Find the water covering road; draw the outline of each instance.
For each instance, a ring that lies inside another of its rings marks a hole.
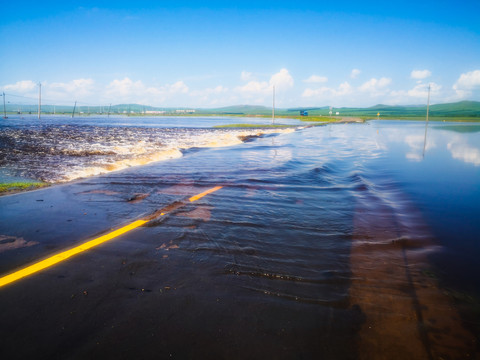
[[[0,289],[0,306],[9,310],[0,313],[1,357],[72,358],[204,358],[316,358],[337,359],[376,358],[457,358],[478,356],[478,318],[473,314],[479,279],[464,274],[477,272],[478,245],[474,242],[479,226],[473,219],[479,214],[479,169],[475,155],[478,132],[436,125],[430,128],[423,157],[423,123],[372,122],[365,124],[330,125],[282,134],[272,134],[230,147],[186,150],[181,158],[153,163],[42,190],[0,198],[3,213],[0,233],[8,238],[0,255],[0,270],[2,274],[88,240],[218,185],[223,188],[193,203],[189,203],[118,238],[49,269]],[[462,221],[462,230],[454,229]]]

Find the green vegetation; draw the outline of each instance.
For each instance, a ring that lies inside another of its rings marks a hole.
[[[446,125],[436,126],[436,130],[437,129],[456,132],[461,133],[473,133],[480,132],[480,125],[474,124],[476,125],[462,126],[462,124],[458,124],[460,125]]]
[[[44,187],[49,186],[47,183],[39,182],[12,182],[8,183],[0,183],[0,194],[10,192],[14,192],[37,189]]]
[[[294,127],[296,126],[286,125],[281,125],[269,124],[265,125],[259,124],[228,124],[226,125],[218,125],[213,127],[218,128],[256,128],[260,129],[267,128],[285,128]]]
[[[335,116],[338,111],[338,116],[345,117],[351,116],[370,119],[377,118],[377,114],[380,113],[380,119],[425,119],[426,111],[426,105],[416,105],[396,106],[384,105],[381,104],[366,108],[351,108],[343,107],[330,109],[328,106],[320,107],[308,107],[284,109],[276,109],[275,112],[276,117],[280,117],[296,118],[304,120],[319,117],[331,117],[330,112],[331,110]],[[431,105],[429,109],[429,115],[432,120],[452,120],[456,119],[463,120],[471,120],[476,121],[480,120],[480,102],[476,101],[463,101],[455,103],[437,104]],[[272,112],[271,108],[260,106],[239,105],[213,109],[196,109],[196,115],[206,115],[251,116],[270,117]],[[303,117],[299,115],[301,110],[308,111],[309,116]]]
[[[244,115],[242,116],[249,115],[261,115],[272,116],[272,109],[263,106],[243,105],[238,105],[236,106],[231,106],[219,108],[209,109],[197,109],[197,112],[202,114],[209,113],[223,115]]]
[[[306,117],[294,117],[297,119],[306,122],[319,122],[326,123],[337,122],[342,119],[332,117],[314,116],[310,116]]]
[[[138,104],[120,104],[109,106],[76,106],[76,116],[85,116],[99,114],[106,115],[109,110],[111,115],[150,116],[217,116],[240,117],[272,117],[272,108],[263,106],[240,105],[209,109],[193,108],[167,108],[150,106]],[[379,112],[379,119],[424,120],[426,115],[426,105],[414,105],[394,106],[379,104],[368,108],[356,108],[342,107],[330,109],[328,106],[318,107],[276,108],[275,113],[276,118],[295,118],[303,120],[312,121],[324,121],[324,119],[316,120],[317,117],[354,117],[368,119],[376,119]],[[457,103],[434,104],[430,106],[429,115],[431,120],[466,121],[480,121],[480,101],[462,101]],[[36,114],[38,105],[26,105],[6,104],[8,114],[20,112],[24,114]],[[72,114],[73,106],[55,106],[46,104],[42,106],[42,113]],[[300,111],[308,111],[308,117],[300,116]],[[158,111],[158,114],[145,114],[146,111]],[[194,110],[194,112],[176,112],[179,110]]]
[[[424,119],[426,115],[426,105],[393,106],[380,104],[367,108],[332,108],[333,113],[339,112],[339,116],[358,116],[372,118],[377,118],[377,114],[380,113],[379,117],[383,119],[388,118],[393,118],[397,119],[402,118],[411,118]],[[429,109],[429,116],[433,119],[440,117],[447,118],[456,118],[458,117],[470,119],[480,119],[480,102],[474,101],[462,101],[457,103],[437,104],[431,105]],[[303,109],[308,111],[310,116],[325,115],[329,114],[330,108],[313,108]],[[301,109],[290,109],[287,111],[296,112]]]

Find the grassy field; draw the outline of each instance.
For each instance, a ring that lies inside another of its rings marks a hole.
[[[186,113],[176,113],[179,109],[187,110],[187,108],[163,108],[138,104],[119,104],[110,106],[81,106],[76,108],[76,116],[87,116],[101,113],[105,115],[109,109],[112,116],[124,115],[135,116],[210,116],[247,117],[251,116],[260,117],[271,117],[273,111],[270,107],[251,105],[238,105],[215,108],[188,108],[196,112],[192,114]],[[276,117],[300,118],[300,111],[308,111],[308,118],[325,117],[330,117],[330,110],[334,115],[338,112],[341,117],[366,117],[370,119],[376,118],[379,112],[381,119],[415,119],[424,118],[426,114],[426,104],[418,105],[389,105],[379,104],[374,106],[363,108],[338,107],[330,108],[329,106],[317,107],[275,108]],[[480,101],[461,101],[453,103],[435,104],[430,105],[430,117],[435,118],[456,119],[456,121],[480,121]],[[6,108],[9,115],[15,114],[19,108],[25,114],[31,113],[36,115],[37,105],[27,105],[7,104]],[[71,114],[74,106],[63,106],[43,105],[43,113],[53,113],[55,108],[57,113]],[[162,114],[143,114],[148,110],[166,111]]]

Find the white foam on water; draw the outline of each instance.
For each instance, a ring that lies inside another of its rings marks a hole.
[[[111,162],[103,165],[88,167],[71,172],[64,175],[60,182],[64,182],[108,173],[109,172],[122,170],[131,167],[145,165],[153,162],[183,157],[182,156],[182,152],[177,149],[170,149],[157,152]]]
[[[51,182],[65,182],[104,174],[125,169],[130,167],[146,165],[155,162],[183,157],[182,150],[193,148],[205,148],[234,146],[242,144],[245,138],[273,134],[282,134],[291,133],[295,129],[285,129],[219,130],[210,130],[178,132],[173,132],[167,136],[162,136],[157,139],[139,140],[132,141],[131,136],[127,139],[120,139],[107,145],[99,143],[90,144],[86,142],[77,145],[78,154],[93,153],[105,154],[101,159],[97,159],[94,163],[87,161],[81,161],[74,164],[62,163],[59,167],[59,171],[51,177],[44,179]]]

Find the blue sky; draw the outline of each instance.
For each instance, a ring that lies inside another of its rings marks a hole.
[[[315,2],[291,1],[222,2],[218,1],[157,2],[135,1],[31,2],[11,2],[2,5],[0,68],[0,89],[8,95],[25,96],[9,98],[25,102],[37,96],[40,81],[45,102],[65,104],[77,101],[83,104],[138,103],[160,106],[189,107],[214,107],[238,104],[257,104],[270,106],[273,84],[276,88],[276,102],[279,107],[304,106],[371,106],[379,103],[394,104],[420,104],[426,102],[427,86],[431,85],[433,103],[480,99],[480,1],[319,1]]]

